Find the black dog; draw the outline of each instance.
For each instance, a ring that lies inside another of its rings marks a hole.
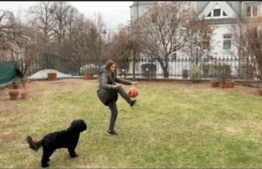
[[[41,140],[37,142],[34,142],[32,138],[29,136],[25,137],[28,143],[30,148],[36,151],[42,146],[43,148],[43,152],[42,156],[41,165],[43,167],[47,167],[49,166],[48,162],[49,158],[56,149],[63,148],[67,148],[69,152],[69,153],[72,158],[77,157],[77,154],[75,153],[75,149],[77,145],[79,139],[80,133],[87,129],[86,122],[85,124],[84,120],[78,119],[80,120],[75,120],[71,123],[70,127],[66,130],[59,131],[47,134]]]

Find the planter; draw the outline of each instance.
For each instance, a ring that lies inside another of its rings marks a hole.
[[[28,95],[28,93],[21,93],[21,99],[27,99]]]
[[[84,77],[85,80],[93,79],[93,72],[85,72]]]
[[[215,88],[213,87],[219,87],[219,82],[217,81],[211,81],[211,87]]]
[[[17,100],[18,98],[19,92],[17,91],[9,91],[10,100]]]
[[[220,89],[221,88],[223,88],[221,89],[226,88],[226,82],[219,82]]]
[[[25,81],[23,82],[22,83],[23,88],[27,88],[28,84],[29,83]]]
[[[17,82],[13,82],[14,89],[19,89],[20,87],[20,82],[16,81]]]
[[[259,88],[258,91],[259,96],[262,96],[262,88]]]
[[[55,81],[57,78],[57,73],[48,73],[48,80],[51,81]]]
[[[20,88],[20,84],[14,84],[14,89],[19,89]]]
[[[234,88],[234,82],[232,81],[227,81],[226,84],[227,88]]]

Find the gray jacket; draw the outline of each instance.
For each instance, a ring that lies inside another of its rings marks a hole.
[[[109,91],[115,89],[112,89],[112,86],[115,85],[115,82],[127,85],[131,85],[133,83],[131,82],[120,78],[114,77],[110,77],[107,73],[105,66],[106,65],[104,65],[100,67],[98,78],[99,82],[98,91],[97,89],[97,94],[101,102],[106,105],[107,99],[109,95]]]

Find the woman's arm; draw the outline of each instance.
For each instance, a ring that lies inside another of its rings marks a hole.
[[[137,85],[137,82],[133,82],[119,78],[116,77],[115,81],[119,83],[121,83],[127,85]]]
[[[102,88],[107,89],[112,89],[113,85],[108,84],[108,78],[106,73],[102,73],[101,78],[101,83],[100,81]]]
[[[115,80],[118,84],[119,83],[127,85],[132,85],[132,82],[130,81],[119,78],[116,77]]]

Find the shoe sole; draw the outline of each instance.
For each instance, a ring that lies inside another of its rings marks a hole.
[[[119,135],[118,133],[118,135],[106,133],[108,136],[114,136],[112,137],[117,136]]]
[[[136,102],[132,105],[134,106],[130,106],[131,108],[135,106],[136,103],[137,105],[138,99],[136,97]]]

